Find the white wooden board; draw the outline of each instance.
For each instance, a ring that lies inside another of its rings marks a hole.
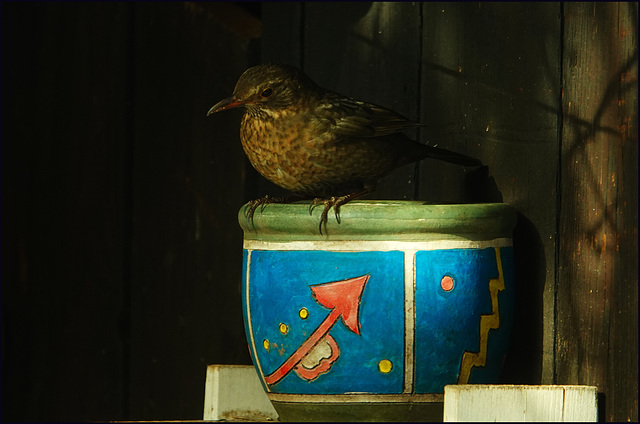
[[[207,370],[205,388],[204,411],[203,420],[225,420],[229,421],[240,420],[262,421],[277,420],[278,416],[262,387],[257,374],[253,366],[235,365],[208,365]]]
[[[585,422],[597,422],[597,388],[592,386],[573,386],[551,385],[537,386],[515,385],[451,385],[445,386],[444,399],[444,422],[502,422],[506,421]]]

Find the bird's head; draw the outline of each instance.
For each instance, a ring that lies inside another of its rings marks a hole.
[[[308,98],[321,91],[319,87],[297,68],[289,65],[277,64],[265,64],[249,68],[241,75],[236,85],[232,96],[219,102],[208,111],[207,116],[225,110],[242,106],[246,107],[250,111],[285,109],[295,104],[301,99]]]

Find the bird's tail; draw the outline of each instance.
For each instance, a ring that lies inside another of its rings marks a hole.
[[[466,166],[481,166],[482,162],[478,159],[455,152],[448,150],[436,147],[423,145],[424,146],[423,153],[423,158],[430,158],[440,160],[459,165]]]

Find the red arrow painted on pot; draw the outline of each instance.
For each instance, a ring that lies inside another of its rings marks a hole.
[[[370,275],[364,275],[359,277],[333,282],[310,286],[314,298],[317,302],[332,310],[329,314],[316,329],[288,359],[278,368],[264,379],[268,385],[275,384],[283,378],[325,337],[340,318],[348,329],[359,335],[360,331],[360,323],[358,318],[361,296]]]

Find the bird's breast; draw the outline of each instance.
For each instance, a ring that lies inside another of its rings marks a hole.
[[[329,131],[320,131],[311,119],[306,119],[304,115],[289,115],[285,113],[277,116],[267,113],[259,117],[245,112],[241,125],[241,140],[244,151],[254,168],[266,178],[276,184],[288,190],[300,193],[318,195],[334,190],[336,187],[366,180],[378,176],[392,167],[391,160],[388,154],[380,149],[370,149],[372,140],[357,142],[336,142]]]
[[[304,185],[312,180],[317,162],[311,159],[315,151],[321,150],[320,146],[314,145],[307,123],[303,120],[285,115],[274,117],[270,115],[255,117],[247,113],[243,117],[241,128],[241,140],[244,151],[254,168],[266,178],[278,185],[292,191],[301,191]]]

